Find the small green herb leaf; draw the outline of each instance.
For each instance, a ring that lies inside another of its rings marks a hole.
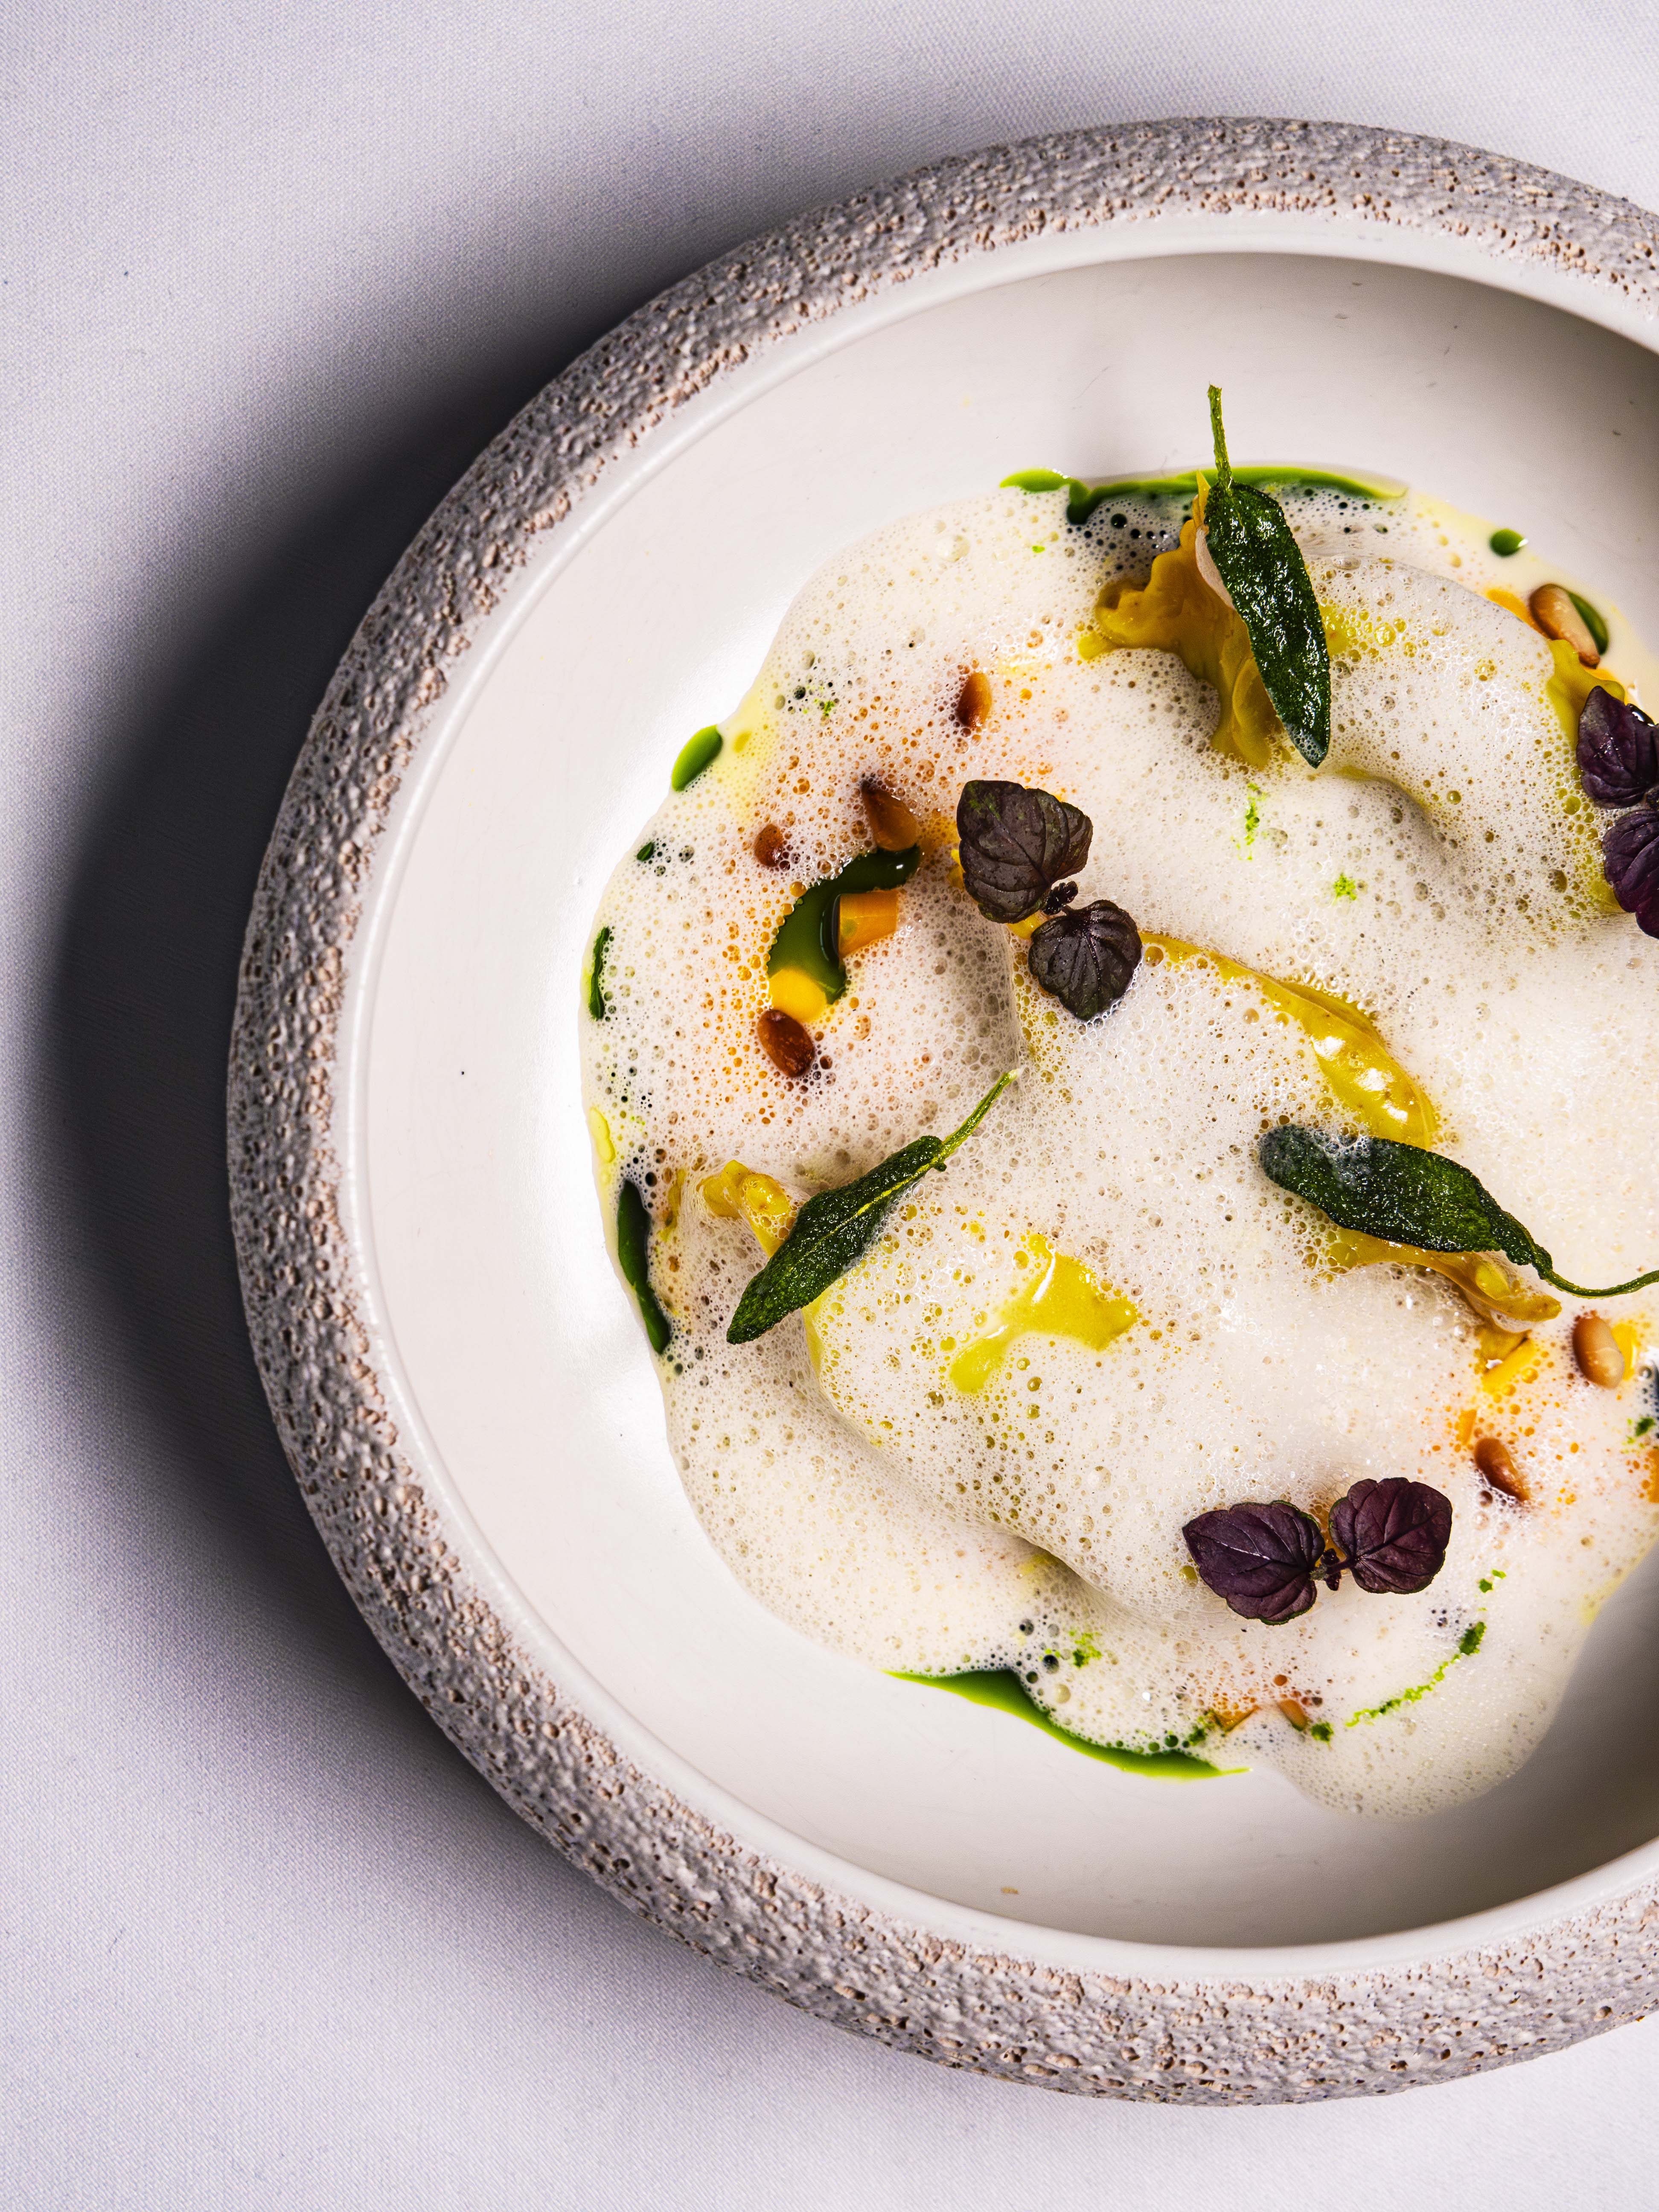
[[[650,1218],[638,1185],[625,1178],[619,1187],[617,1222],[618,1263],[624,1279],[634,1292],[652,1350],[659,1354],[665,1350],[672,1335],[672,1326],[652,1287],[648,1265]]]
[[[1002,1075],[959,1127],[945,1140],[929,1134],[911,1142],[851,1184],[816,1195],[802,1206],[789,1236],[746,1286],[726,1333],[732,1344],[751,1341],[822,1294],[857,1262],[876,1237],[893,1200],[930,1170],[942,1170],[947,1159],[974,1131],[1014,1077],[1012,1072]]]
[[[1227,457],[1219,388],[1211,386],[1209,393],[1218,476],[1205,507],[1205,525],[1211,556],[1247,629],[1253,655],[1271,702],[1291,740],[1311,766],[1319,767],[1329,745],[1331,687],[1328,644],[1307,566],[1277,500],[1236,478]]]
[[[608,1001],[603,986],[604,966],[612,935],[611,927],[606,925],[599,931],[593,945],[588,976],[587,1003],[591,1018],[596,1021],[605,1021],[608,1011]]]
[[[1499,1251],[1517,1265],[1533,1267],[1544,1279],[1575,1296],[1600,1298],[1625,1294],[1659,1280],[1659,1268],[1616,1285],[1588,1289],[1555,1273],[1550,1253],[1460,1164],[1425,1149],[1375,1136],[1344,1142],[1291,1124],[1270,1130],[1259,1142],[1259,1160],[1265,1174],[1278,1186],[1308,1200],[1340,1226],[1394,1243],[1450,1254]]]

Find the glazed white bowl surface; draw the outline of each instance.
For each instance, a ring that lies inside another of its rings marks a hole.
[[[1082,2090],[1196,2100],[1303,2097],[1394,2087],[1542,2049],[1644,2009],[1659,1849],[1659,1571],[1638,1576],[1606,1610],[1547,1741],[1519,1776],[1471,1807],[1402,1824],[1322,1812],[1265,1771],[1202,1786],[1151,1783],[1082,1759],[1002,1716],[890,1679],[800,1638],[745,1595],[699,1530],[669,1459],[651,1356],[607,1258],[577,1082],[578,983],[599,888],[655,806],[684,736],[736,704],[793,591],[837,550],[886,520],[1045,465],[1090,477],[1185,466],[1203,456],[1206,384],[1224,385],[1237,458],[1334,464],[1400,477],[1509,524],[1659,636],[1654,558],[1659,446],[1652,222],[1637,210],[1468,149],[1308,125],[1182,123],[1006,148],[908,179],[761,241],[663,296],[546,390],[459,485],[399,568],[348,655],[295,775],[251,923],[232,1073],[233,1199],[253,1337],[286,1444],[343,1573],[395,1660],[446,1729],[526,1816],[641,1911],[811,2008],[940,2057]]]

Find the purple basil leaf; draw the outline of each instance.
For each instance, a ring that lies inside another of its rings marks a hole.
[[[1041,925],[1031,938],[1027,958],[1031,978],[1080,1019],[1087,1020],[1106,1010],[1126,992],[1141,957],[1141,942],[1137,926],[1121,908],[1106,900],[1060,912]]]
[[[1632,703],[1619,702],[1605,687],[1596,686],[1586,698],[1577,725],[1577,757],[1584,791],[1598,805],[1622,807],[1634,805],[1659,784],[1659,757],[1655,722]]]
[[[1444,1561],[1452,1521],[1452,1507],[1443,1492],[1425,1484],[1401,1477],[1380,1481],[1360,1480],[1331,1510],[1330,1529],[1333,1544],[1346,1556],[1356,1582],[1369,1593],[1408,1595],[1419,1591],[1433,1580]]]
[[[1247,1503],[1204,1513],[1184,1525],[1183,1535],[1200,1577],[1236,1613],[1280,1626],[1304,1613],[1316,1601],[1315,1571],[1325,1549],[1325,1538],[1313,1518],[1285,1501],[1267,1504]]]
[[[963,786],[957,811],[961,867],[966,887],[988,920],[1012,925],[1040,910],[1052,886],[1082,870],[1090,848],[1093,826],[1086,815],[1046,792],[1010,781],[975,780]]]
[[[1640,927],[1649,935],[1659,937],[1659,814],[1651,799],[1620,817],[1611,825],[1603,840],[1604,871],[1620,907],[1635,915]]]

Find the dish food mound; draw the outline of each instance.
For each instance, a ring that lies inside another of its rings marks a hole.
[[[1043,470],[878,531],[805,583],[737,710],[695,735],[599,902],[581,1001],[585,1096],[607,1227],[657,1361],[673,1455],[702,1528],[749,1591],[799,1632],[876,1667],[1004,1705],[1121,1768],[1189,1779],[1264,1764],[1334,1808],[1408,1815],[1474,1796],[1517,1768],[1540,1739],[1598,1609],[1659,1536],[1655,1383],[1659,1141],[1659,757],[1636,690],[1650,664],[1620,616],[1501,531],[1416,489],[1325,470],[1231,467],[1213,394],[1216,464],[1186,476],[1091,486]]]

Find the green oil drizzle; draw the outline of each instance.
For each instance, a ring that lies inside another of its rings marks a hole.
[[[1608,648],[1609,633],[1605,619],[1596,607],[1577,592],[1569,590],[1568,597],[1583,621],[1591,635],[1599,653],[1605,653]]]
[[[1066,489],[1068,493],[1066,520],[1074,525],[1085,523],[1099,506],[1111,500],[1193,500],[1198,489],[1198,472],[1191,471],[1165,476],[1115,479],[1092,486],[1051,470],[1036,469],[1016,472],[1002,480],[1001,486],[1036,494]],[[1308,491],[1334,491],[1367,503],[1395,501],[1404,496],[1404,487],[1383,481],[1354,477],[1318,469],[1265,465],[1233,468],[1234,481],[1254,487]]]
[[[618,1262],[624,1279],[634,1292],[652,1350],[659,1354],[665,1350],[672,1336],[672,1326],[651,1285],[648,1261],[650,1220],[641,1190],[631,1180],[623,1179],[618,1191],[617,1224]]]
[[[909,880],[921,863],[921,849],[919,844],[898,852],[875,851],[858,856],[833,877],[811,887],[795,903],[779,927],[768,959],[769,975],[787,969],[805,972],[831,1002],[839,998],[847,988],[847,974],[839,952],[839,901],[842,895],[897,888]]]
[[[1501,557],[1510,557],[1519,552],[1527,543],[1525,534],[1511,528],[1498,528],[1491,532],[1489,543],[1492,551]]]
[[[607,925],[600,929],[595,939],[590,964],[587,988],[587,1004],[590,1015],[596,1022],[605,1020],[609,1005],[603,986],[604,965],[612,934],[611,928]]]
[[[1455,1650],[1426,1682],[1410,1687],[1376,1707],[1357,1711],[1349,1717],[1345,1725],[1350,1728],[1380,1718],[1407,1705],[1418,1701],[1439,1686],[1450,1668],[1459,1659],[1474,1656],[1480,1647],[1486,1631],[1485,1620],[1478,1620],[1464,1631]]]
[[[676,793],[683,792],[712,763],[722,749],[723,738],[718,726],[707,726],[691,737],[682,749],[674,764],[671,776],[672,789]]]
[[[1006,1668],[933,1675],[895,1672],[894,1679],[948,1691],[976,1704],[1010,1714],[1035,1726],[1071,1748],[1127,1772],[1170,1780],[1205,1780],[1249,1771],[1242,1768],[1222,1769],[1180,1748],[1148,1753],[1091,1742],[1062,1728],[1030,1698],[1017,1672]],[[1205,1731],[1200,1729],[1189,1741],[1197,1741]]]

